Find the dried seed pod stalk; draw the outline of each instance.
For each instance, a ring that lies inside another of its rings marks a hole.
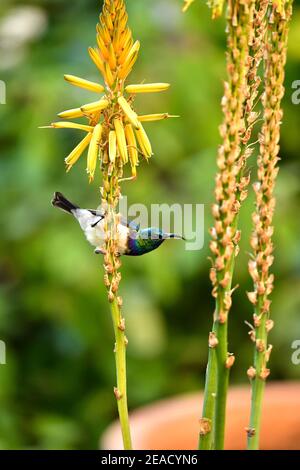
[[[247,431],[248,437],[248,449],[255,449],[259,448],[259,438],[263,396],[266,380],[270,372],[268,364],[272,348],[268,343],[268,334],[273,326],[273,322],[270,318],[270,295],[273,289],[274,276],[269,272],[273,262],[273,216],[275,207],[274,188],[278,171],[280,128],[283,114],[281,104],[284,93],[284,74],[286,59],[289,24],[292,13],[292,0],[274,3],[270,8],[268,33],[264,42],[265,54],[265,91],[262,98],[264,110],[264,121],[260,136],[260,153],[258,159],[258,168],[257,181],[254,185],[256,200],[256,209],[253,215],[254,228],[251,240],[253,254],[249,262],[249,271],[254,283],[254,291],[248,294],[249,299],[254,306],[254,318],[255,334],[253,338],[255,347],[254,364],[247,372],[252,384],[252,402],[250,423]]]
[[[71,75],[65,75],[65,80],[72,85],[89,90],[96,94],[96,99],[77,108],[62,112],[58,116],[64,120],[51,124],[52,128],[70,128],[85,132],[85,136],[65,160],[68,172],[87,149],[87,171],[90,182],[93,180],[98,165],[102,172],[101,205],[106,212],[105,225],[106,240],[103,247],[99,247],[104,254],[105,283],[111,308],[116,341],[115,352],[117,375],[117,386],[114,391],[117,401],[125,449],[131,449],[131,439],[128,418],[126,380],[126,349],[125,322],[121,314],[122,300],[118,293],[121,276],[119,270],[121,266],[118,250],[119,239],[118,228],[119,216],[116,211],[121,193],[120,182],[125,179],[135,179],[141,155],[147,161],[152,155],[152,146],[141,122],[159,121],[171,117],[168,113],[144,115],[139,118],[133,107],[135,96],[142,93],[152,93],[166,91],[171,86],[167,83],[133,84],[126,86],[125,82],[137,59],[140,47],[139,41],[134,42],[131,31],[127,24],[128,17],[125,6],[124,0],[104,0],[103,7],[97,27],[97,47],[89,48],[89,54],[104,80],[104,85]],[[124,179],[124,170],[127,163],[131,168],[131,177]],[[65,120],[78,118],[87,119],[87,123],[73,123]]]
[[[258,75],[258,69],[262,59],[261,41],[265,32],[267,1],[233,0],[228,2],[228,39],[227,64],[228,80],[225,84],[225,94],[222,101],[224,121],[220,128],[223,143],[219,149],[218,162],[219,171],[216,178],[215,203],[213,207],[214,226],[211,230],[212,239],[210,244],[213,264],[210,277],[213,285],[213,295],[216,300],[216,307],[214,317],[213,332],[217,340],[217,346],[209,348],[209,357],[206,377],[205,396],[203,410],[203,419],[209,419],[212,425],[208,433],[200,435],[200,449],[223,448],[226,402],[229,373],[234,360],[229,360],[227,333],[228,316],[232,303],[232,282],[235,258],[239,250],[240,231],[238,229],[238,216],[241,204],[246,199],[249,176],[245,175],[246,163],[252,152],[249,143],[254,125],[259,115],[254,111],[261,81]],[[213,16],[216,17],[222,10],[221,2],[213,2]]]

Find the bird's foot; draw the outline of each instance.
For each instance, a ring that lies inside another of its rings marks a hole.
[[[103,254],[101,255],[105,255],[106,253],[106,252],[105,248],[103,248],[97,247],[94,252],[96,255]]]

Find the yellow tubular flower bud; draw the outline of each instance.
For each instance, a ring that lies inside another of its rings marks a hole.
[[[212,18],[215,19],[221,16],[223,11],[224,5],[225,0],[211,0],[209,3],[209,5],[212,10]],[[194,0],[185,0],[186,3],[187,1],[187,9],[191,3],[193,3]],[[278,5],[280,0],[277,3]]]
[[[114,28],[112,20],[110,14],[106,13],[101,15],[103,15],[104,22],[106,23],[106,24],[110,32],[112,32]]]
[[[137,175],[137,172],[136,165],[134,165],[132,164],[131,168],[132,178],[135,179]]]
[[[92,133],[88,133],[84,138],[73,150],[70,154],[66,157],[65,162],[67,166],[67,171],[69,171],[73,165],[77,162],[80,157],[89,144],[91,140],[92,136]]]
[[[121,70],[118,75],[119,75],[119,78],[123,80],[126,80],[127,76],[131,73],[133,67],[137,59],[138,55],[138,53],[134,53],[136,54],[129,60],[126,60]]]
[[[131,34],[125,39],[124,46],[123,45],[124,50],[123,51],[120,55],[118,61],[119,64],[122,65],[126,59],[133,45],[133,42]]]
[[[125,28],[127,24],[128,20],[128,15],[126,11],[125,11],[123,15],[120,18],[119,23],[119,27],[120,31],[123,31]]]
[[[128,154],[126,142],[125,133],[122,121],[119,119],[114,119],[114,125],[116,133],[118,149],[122,160],[124,164],[128,162]]]
[[[120,7],[119,6],[119,5],[114,3],[110,3],[110,0],[105,0],[105,2],[104,2],[106,7],[110,7],[111,12],[114,16],[116,13],[116,8]]]
[[[117,147],[117,143],[116,132],[114,131],[110,131],[109,136],[109,160],[112,162],[114,162],[116,157]]]
[[[128,47],[130,44],[129,51],[133,44],[133,41],[131,32],[129,28],[128,27],[122,36],[122,40],[121,46],[122,44],[122,48]]]
[[[141,124],[141,126],[140,129],[136,130],[136,136],[140,147],[142,152],[147,159],[151,157],[152,155],[152,149],[151,144],[147,135],[144,129]]]
[[[118,98],[118,103],[122,109],[128,119],[136,129],[140,129],[140,125],[137,114],[133,111],[130,105],[127,101],[123,96],[122,96]]]
[[[105,24],[102,21],[101,25],[100,34],[105,43],[109,43],[111,39],[109,31]]]
[[[80,108],[83,113],[91,114],[97,111],[101,111],[107,108],[109,104],[109,103],[106,99],[103,99],[84,105]]]
[[[124,61],[126,58],[126,57],[131,49],[134,43],[131,33],[129,31],[129,33],[124,39],[124,43],[123,47],[124,49],[122,53],[121,55],[120,53],[120,62],[122,63],[124,63]],[[123,56],[123,53],[127,55]],[[123,57],[123,61],[121,62],[121,61]]]
[[[104,65],[105,69],[105,73],[104,74],[106,82],[109,87],[112,87],[115,81],[115,77],[108,63],[105,63]]]
[[[186,12],[190,6],[194,1],[195,0],[184,0],[184,5],[182,9],[183,12]]]
[[[139,48],[140,50],[140,45],[139,41],[136,41],[133,45],[128,53],[120,71],[119,72],[119,77],[120,79],[124,79],[127,77],[131,70],[138,56]]]
[[[72,75],[64,75],[64,79],[71,84],[78,87],[82,88],[98,93],[102,93],[105,89],[102,85],[97,83],[86,80]]]
[[[100,34],[98,32],[97,37],[97,44],[101,54],[105,60],[108,60],[109,56],[109,53],[107,48]]]
[[[88,153],[87,162],[87,171],[90,177],[90,180],[93,180],[95,171],[96,170],[97,160],[99,152],[99,148],[102,132],[102,128],[101,124],[97,124],[94,129],[91,140]]]
[[[88,50],[90,56],[92,60],[98,69],[102,74],[103,75],[105,75],[104,63],[103,62],[98,51],[91,47],[89,47]]]
[[[109,50],[109,65],[112,70],[115,70],[116,68],[117,62],[114,50],[112,43],[110,43]]]
[[[128,93],[132,94],[143,93],[150,93],[166,91],[170,86],[170,84],[166,83],[153,83],[151,84],[145,84],[129,85],[125,87],[125,91]]]
[[[84,114],[80,108],[77,108],[73,109],[67,110],[58,114],[58,117],[65,119],[70,119],[82,117],[84,116]]]
[[[128,150],[130,161],[132,165],[132,166],[136,166],[138,163],[138,153],[136,140],[133,129],[130,123],[125,126],[125,133],[126,139],[128,146]]]
[[[82,130],[88,132],[93,132],[93,126],[83,125],[75,123],[70,122],[66,122],[62,121],[63,122],[56,122],[52,123],[50,127],[54,128],[65,129],[75,129]]]
[[[121,49],[120,44],[122,32],[122,30],[120,26],[116,28],[113,35],[113,41],[111,44],[112,48],[117,52],[115,53],[119,53],[120,49]]]
[[[139,52],[140,47],[140,43],[137,39],[133,45],[130,50],[127,57],[127,62],[130,62],[135,55]]]
[[[180,116],[170,115],[167,113],[162,113],[160,114],[154,114],[144,115],[138,116],[138,120],[141,122],[148,122],[164,120],[165,119],[178,117]]]

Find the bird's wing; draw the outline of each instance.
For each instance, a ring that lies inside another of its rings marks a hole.
[[[94,214],[92,211],[85,209],[74,209],[73,214],[80,224],[82,229],[85,231],[86,230],[90,227],[95,228],[103,218],[103,216],[99,214],[99,215]]]
[[[104,211],[99,210],[87,209],[91,214],[95,216],[104,217],[105,213],[104,215]]]
[[[130,229],[131,230],[138,232],[140,229],[140,224],[136,224],[133,220],[129,220],[122,216],[120,220],[120,224]],[[95,225],[101,221],[105,216],[105,214],[103,210],[86,209],[92,214],[92,215],[99,218],[98,222],[95,221]]]
[[[137,231],[137,233],[140,229],[140,224],[136,224],[134,221],[126,219],[126,218],[122,216],[120,220],[121,225],[125,226],[134,231]],[[100,222],[103,217],[104,219],[105,214],[104,214],[103,210],[99,210],[87,209],[91,214],[97,217],[100,219],[98,223]]]
[[[91,222],[91,227],[94,228],[105,218],[105,214],[103,210],[98,210],[88,209],[86,210],[96,218]]]
[[[129,228],[131,230],[138,232],[140,229],[140,224],[136,224],[134,221],[126,219],[125,217],[121,217],[120,223],[124,226]]]
[[[97,227],[100,222],[104,219],[104,216],[100,215],[102,216],[95,216],[96,220],[91,223],[91,227],[93,228]]]

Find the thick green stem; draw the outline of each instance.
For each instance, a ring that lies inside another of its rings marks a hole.
[[[213,327],[213,331],[210,338],[210,344],[205,389],[203,409],[203,417],[200,423],[200,433],[199,450],[223,449],[224,445],[225,428],[227,393],[228,388],[230,367],[227,367],[228,353],[228,322],[222,323],[218,320],[220,311],[220,306],[222,302],[217,301],[215,319]]]
[[[117,386],[115,389],[115,395],[117,400],[118,410],[122,434],[124,449],[127,450],[131,450],[132,448],[130,429],[129,422],[127,399],[126,361],[126,346],[127,340],[126,340],[124,323],[117,300],[115,298],[111,304],[111,310],[114,329],[116,343],[115,344],[115,358],[116,364]]]
[[[261,419],[262,414],[263,400],[265,388],[265,381],[259,378],[254,381],[252,386],[251,409],[251,414],[250,423],[251,429],[248,430],[248,450],[258,450],[259,448],[260,437]]]
[[[260,375],[264,369],[266,361],[265,356],[265,351],[256,347],[255,349],[254,366],[256,371],[259,371],[252,380],[251,414],[250,419],[250,426],[248,430],[248,450],[255,450],[259,449],[260,435],[262,411],[264,394],[266,381],[264,375]],[[267,344],[267,340],[266,315],[264,315],[260,325],[256,332],[256,338],[259,338],[259,344]],[[256,310],[261,311],[261,307]]]
[[[226,289],[221,292],[219,298],[216,303],[216,309],[213,330],[210,337],[209,346],[209,354],[206,378],[202,418],[200,422],[200,433],[199,450],[224,449],[225,428],[227,399],[230,369],[232,365],[229,358],[228,351],[228,321],[222,323],[220,320],[222,311],[221,307],[224,303],[225,296],[230,292],[234,268],[234,255],[231,261],[229,272],[230,274],[230,281]]]
[[[206,373],[205,393],[204,398],[202,415],[206,418],[201,418],[200,425],[199,448],[201,450],[211,450],[213,447],[212,436],[213,438],[213,424],[215,405],[216,394],[217,380],[217,370],[216,353],[214,347],[209,347],[208,361]]]
[[[219,341],[219,345],[216,349],[217,363],[218,363],[217,372],[217,396],[215,413],[214,438],[214,448],[221,451],[224,447],[225,432],[226,412],[227,396],[228,392],[229,376],[230,369],[227,365],[228,353],[228,321],[223,324],[217,324],[217,336]]]
[[[228,319],[222,324],[218,319],[222,318],[221,311],[222,313],[221,307],[226,301],[226,296],[231,292],[235,263],[235,255],[233,255],[229,264],[229,278],[230,280],[226,289],[220,293],[220,298],[217,302],[216,309],[217,310],[216,319],[214,323],[215,332],[218,339],[218,347],[216,348],[217,366],[217,397],[214,421],[214,437],[215,449],[220,450],[224,449],[225,435],[226,413],[229,379],[230,370],[233,364],[230,360],[230,357],[228,351]],[[234,222],[234,230],[237,230],[239,217],[237,215]]]

